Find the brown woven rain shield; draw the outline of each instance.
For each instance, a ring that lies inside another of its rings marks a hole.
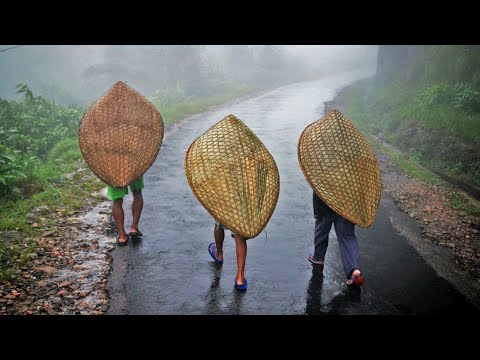
[[[345,116],[335,109],[320,119],[310,124],[303,132],[298,143],[298,159],[303,173],[317,195],[334,211],[355,224],[365,228],[370,226],[374,221],[378,210],[381,193],[381,174],[377,159],[370,145],[366,139]]]
[[[189,185],[199,201],[213,217],[233,232],[247,239],[256,237],[266,226],[275,208],[279,194],[279,174],[275,161],[267,149],[254,133],[240,120],[233,115],[228,115],[209,129],[189,146],[185,159],[185,170]]]
[[[126,187],[145,173],[154,162],[160,149],[164,134],[164,126],[162,117],[153,104],[141,94],[123,82],[118,81],[92,105],[82,118],[78,132],[80,149],[86,162],[94,174],[107,184],[114,187]]]

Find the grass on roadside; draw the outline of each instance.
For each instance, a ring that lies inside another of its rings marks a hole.
[[[361,87],[354,87],[345,90],[341,95],[340,101],[345,107],[352,120],[359,129],[367,138],[374,148],[381,153],[386,155],[399,169],[409,176],[430,185],[437,186],[448,186],[450,185],[437,175],[414,160],[388,145],[377,140],[377,138],[371,135],[371,131],[372,127],[370,123],[372,116],[367,110],[362,101],[363,91]],[[480,202],[470,197],[461,196],[453,192],[449,200],[449,205],[467,215],[480,216]]]
[[[182,101],[165,107],[161,107],[153,101],[153,102],[157,107],[163,118],[165,125],[169,125],[179,121],[190,115],[207,110],[209,107],[221,104],[245,94],[251,90],[246,87],[238,87],[227,93],[217,95],[209,98],[190,101]]]
[[[450,195],[449,201],[449,205],[467,215],[478,217],[480,216],[480,201],[474,199],[470,197],[461,196],[455,193]]]
[[[393,162],[396,166],[406,174],[427,184],[437,186],[443,186],[447,183],[434,173],[424,167],[413,160],[406,157],[401,153],[369,137],[370,141],[374,147],[382,153],[388,156]]]
[[[410,176],[431,185],[445,185],[446,183],[435,174],[413,160],[388,146],[383,144],[371,136],[371,123],[372,115],[367,110],[362,101],[363,93],[362,88],[357,87],[353,87],[341,94],[341,101],[353,122],[362,133],[369,141],[371,145],[380,152],[386,155],[393,161],[395,165],[405,173]]]

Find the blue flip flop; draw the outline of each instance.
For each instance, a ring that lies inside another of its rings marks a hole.
[[[248,286],[247,280],[246,278],[244,284],[240,285],[237,284],[236,279],[235,280],[235,289],[239,290],[240,291],[246,291]]]
[[[215,257],[215,253],[216,245],[215,243],[210,243],[208,247],[208,249],[210,256],[214,259],[215,263],[219,264],[223,264],[223,260],[219,260],[219,259]]]

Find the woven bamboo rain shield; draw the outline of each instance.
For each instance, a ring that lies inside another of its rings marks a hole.
[[[318,196],[331,208],[343,217],[364,228],[369,227],[374,221],[378,210],[381,193],[381,174],[377,159],[370,145],[366,139],[345,116],[337,110],[333,110],[319,120],[312,123],[303,131],[298,143],[298,159],[304,175]]]
[[[164,134],[164,126],[162,117],[153,104],[141,94],[122,82],[117,82],[92,105],[82,118],[78,132],[80,149],[86,162],[95,175],[110,186],[117,187],[126,187],[145,173],[154,162],[160,149]]]
[[[185,171],[188,182],[195,196],[211,215],[235,233],[247,239],[255,237],[265,228],[274,210],[279,196],[279,173],[275,162],[272,156],[255,134],[241,121],[233,115],[229,115],[214,125],[190,145],[185,158]]]

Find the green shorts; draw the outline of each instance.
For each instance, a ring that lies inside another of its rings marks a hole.
[[[117,199],[123,198],[124,196],[128,194],[128,187],[122,188],[117,188],[109,186],[108,187],[108,195],[109,199],[113,201]],[[129,187],[132,192],[135,191],[142,190],[144,187],[144,179],[142,175],[140,178],[131,183]]]

